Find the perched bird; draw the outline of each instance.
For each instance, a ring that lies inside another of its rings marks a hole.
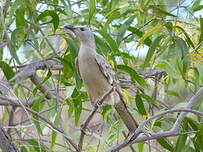
[[[65,28],[71,30],[76,36],[80,41],[80,49],[78,55],[76,59],[76,68],[84,83],[84,85],[87,91],[93,106],[95,101],[112,88],[112,86],[115,86],[117,91],[121,92],[121,89],[116,78],[115,72],[113,70],[110,65],[105,59],[105,58],[96,52],[96,46],[94,37],[93,33],[89,28],[85,27],[77,27],[71,25],[65,26]],[[112,92],[114,93],[111,93],[104,103],[107,104],[113,105],[123,122],[130,132],[131,134],[138,126],[138,124],[128,110],[122,98],[121,94],[116,91]]]

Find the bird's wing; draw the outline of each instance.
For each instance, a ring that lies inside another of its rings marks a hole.
[[[117,78],[116,80],[116,75],[109,63],[106,61],[104,57],[98,54],[97,53],[95,58],[100,70],[105,77],[109,83],[109,84],[114,85],[116,85],[118,82]]]
[[[77,73],[80,77],[81,78],[79,67],[78,61],[78,57],[76,57],[75,60],[75,68],[77,72]]]

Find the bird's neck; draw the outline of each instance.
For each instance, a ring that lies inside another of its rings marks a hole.
[[[92,52],[96,52],[96,47],[95,42],[81,42],[80,49],[80,51],[85,51],[86,53],[90,52],[88,53]]]

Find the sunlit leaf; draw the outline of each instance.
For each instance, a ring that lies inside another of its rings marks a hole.
[[[124,23],[123,24],[120,28],[118,32],[117,41],[116,39],[118,46],[119,46],[122,40],[124,35],[126,32],[126,31],[132,22],[134,21],[135,17],[136,16],[132,16],[130,17],[129,17],[127,21]]]
[[[55,130],[52,130],[51,138],[51,142],[50,149],[52,150],[54,146],[56,141],[57,133]],[[55,121],[54,119],[54,123],[57,127],[60,123],[61,121],[61,108],[56,114]]]
[[[176,91],[172,90],[168,90],[165,92],[169,95],[174,96],[180,98],[179,92],[178,94]]]
[[[145,87],[143,86],[147,86],[147,84],[145,80],[143,80],[145,79],[141,77],[135,70],[128,66],[124,65],[117,65],[117,68],[121,70],[123,70],[128,73],[131,77],[131,79],[135,82],[136,82],[142,86]]]
[[[199,42],[200,44],[203,40],[203,18],[200,17],[200,33]]]
[[[143,149],[144,151],[144,146],[145,142],[139,142],[138,145],[138,152],[144,152]]]
[[[54,12],[56,11],[49,10],[45,10],[45,11],[41,13],[41,14],[36,17],[35,21],[38,22],[38,21],[43,19],[44,18],[48,16],[49,16],[53,19],[49,22],[52,22],[55,30],[58,28],[59,24],[59,16]]]
[[[159,105],[159,103],[158,103],[151,97],[145,94],[140,93],[140,96],[145,99],[152,104],[157,105]]]
[[[44,94],[38,98],[36,102],[35,101],[32,107],[33,110],[37,112],[38,112],[42,109],[43,103],[42,102],[46,95],[47,94]],[[37,120],[40,120],[39,116],[35,115],[33,115],[33,118],[37,121],[34,121],[34,123],[38,131],[38,134],[39,132],[42,136],[42,130],[40,122]]]
[[[111,48],[112,52],[118,52],[118,46],[114,39],[108,34],[103,31],[98,31],[100,35],[101,34],[106,42],[109,46]]]
[[[89,8],[89,24],[90,22],[90,21],[92,18],[96,10],[96,0],[88,0]]]
[[[149,66],[149,63],[156,49],[159,44],[159,43],[164,36],[162,35],[158,37],[151,43],[151,44],[148,50],[147,55],[145,58],[145,60],[143,65],[144,69],[146,66]]]
[[[154,27],[153,27],[147,31],[145,33],[138,42],[136,46],[137,49],[141,44],[142,44],[144,40],[150,36],[155,32],[163,30],[165,27],[161,25],[159,25]]]
[[[174,15],[156,6],[152,5],[148,8],[150,8],[154,10],[154,11],[161,15],[169,16],[174,17],[176,17],[176,15]]]
[[[174,150],[173,146],[169,143],[168,142],[165,138],[158,138],[157,141],[162,147],[170,151],[173,151]]]
[[[36,95],[37,92],[40,87],[49,79],[52,75],[51,71],[49,70],[45,78],[43,78],[45,79],[41,81],[33,90],[33,94]]]
[[[147,115],[147,112],[146,112],[144,104],[141,97],[140,96],[138,92],[137,93],[135,99],[136,106],[138,110],[141,115]]]
[[[175,26],[173,27],[177,28],[183,32],[185,36],[186,40],[188,44],[189,45],[193,47],[194,49],[195,47],[192,41],[189,36],[183,28],[179,26]]]
[[[7,79],[8,80],[9,80],[14,77],[15,74],[12,68],[5,62],[4,61],[0,61],[0,67],[2,70]]]

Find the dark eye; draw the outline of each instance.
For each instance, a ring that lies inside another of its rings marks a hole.
[[[85,28],[81,27],[80,29],[81,31],[85,31]]]

